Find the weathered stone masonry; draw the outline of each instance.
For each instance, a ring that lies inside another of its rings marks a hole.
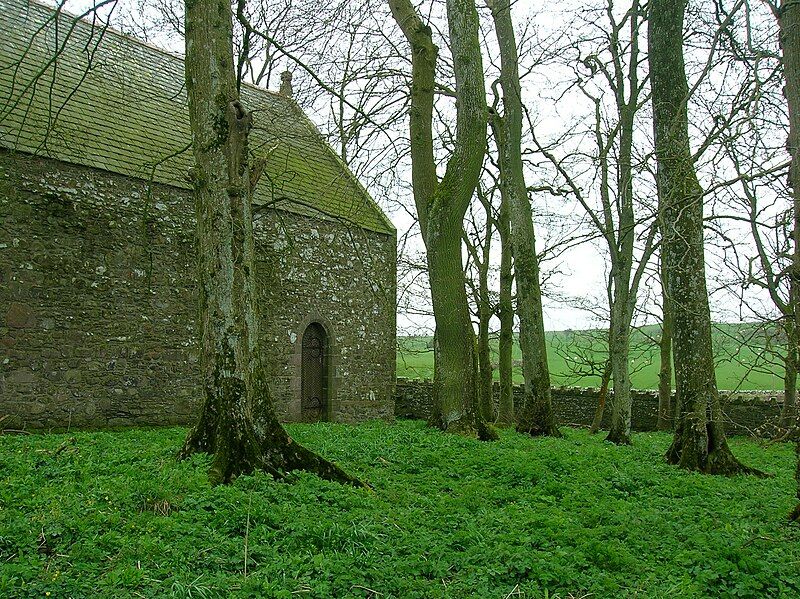
[[[262,346],[269,349],[273,385],[283,416],[290,420],[300,420],[300,342],[303,331],[313,322],[321,323],[329,337],[329,374],[328,391],[332,420],[352,422],[380,418],[393,419],[393,397],[395,369],[395,237],[354,227],[345,221],[322,220],[270,211],[256,216],[255,223],[257,270],[260,282],[259,305],[271,311],[272,317],[264,320]]]
[[[0,427],[91,427],[188,423],[192,420],[199,399],[195,320],[193,207],[189,191],[85,167],[4,151],[0,153],[0,418],[7,416]],[[267,210],[258,213],[255,223],[264,351],[274,381],[273,388],[280,412],[287,420],[299,419],[299,348],[303,330],[310,322],[321,322],[330,337],[329,390],[330,419],[345,421],[392,417],[394,376],[394,237],[349,226],[347,222]]]
[[[194,211],[188,174],[193,164],[182,58],[122,34],[30,0],[0,0],[0,28],[5,36],[0,48],[0,428],[174,424],[191,422],[200,397],[195,298]],[[279,413],[286,419],[352,421],[393,417],[395,338],[395,272],[396,230],[291,97],[243,84],[241,101],[254,115],[248,148],[263,169],[253,195],[255,248],[263,352]]]

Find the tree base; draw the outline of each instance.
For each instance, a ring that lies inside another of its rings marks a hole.
[[[592,423],[589,428],[588,431],[590,435],[594,435],[598,433],[600,429],[600,425],[598,424]]]
[[[547,436],[557,438],[563,438],[563,435],[556,424],[525,426],[518,424],[516,428],[517,432],[535,437]]]
[[[617,431],[612,429],[608,434],[605,439],[605,440],[613,443],[617,445],[632,445],[632,440],[631,435],[621,431]]]
[[[482,441],[494,441],[499,440],[500,437],[498,432],[494,426],[484,421],[480,421],[478,427],[478,439]]]
[[[259,439],[254,428],[250,425],[227,427],[217,426],[212,435],[204,428],[202,421],[190,431],[178,455],[179,460],[184,459],[195,453],[210,453],[214,456],[208,474],[211,485],[230,484],[239,476],[249,474],[257,470],[269,473],[278,480],[284,480],[291,471],[301,470],[309,472],[327,480],[364,488],[369,488],[366,484],[349,474],[340,467],[294,441],[277,421],[273,423],[271,429]]]
[[[690,426],[684,426],[682,431],[676,432],[674,439],[666,454],[666,459],[669,464],[688,470],[705,474],[726,476],[743,475],[751,475],[761,477],[771,476],[759,470],[745,465],[738,460],[733,454],[724,438],[715,441],[713,424],[709,422],[706,434]]]
[[[663,420],[659,419],[656,426],[656,430],[663,432],[672,430],[672,425],[671,421],[667,420]]]
[[[516,431],[533,437],[546,436],[558,438],[563,436],[558,427],[551,401],[549,386],[544,390],[537,389],[532,383],[526,387],[525,397],[518,411]]]
[[[789,522],[800,522],[800,504],[799,504],[795,506],[795,507],[790,513],[788,517]]]
[[[450,423],[446,426],[431,422],[427,424],[444,432],[482,441],[495,441],[500,439],[499,434],[494,426],[479,419],[477,426],[462,420],[458,420]]]
[[[605,396],[603,391],[601,389],[601,397],[598,403],[598,406],[595,412],[589,431],[590,434],[596,434],[600,429],[605,409]]]

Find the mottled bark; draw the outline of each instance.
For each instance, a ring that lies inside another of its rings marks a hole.
[[[663,258],[660,265],[660,277],[662,289],[662,317],[661,336],[659,341],[660,359],[658,391],[659,400],[657,430],[672,430],[674,417],[672,403],[672,337],[673,333],[671,301],[666,291],[668,284],[668,275]]]
[[[499,150],[501,193],[506,196],[510,214],[511,237],[517,293],[517,309],[524,384],[524,399],[516,410],[516,430],[532,435],[560,436],[552,404],[544,329],[538,258],[536,252],[532,210],[526,188],[521,150],[522,121],[523,115],[518,67],[518,56],[509,0],[486,0],[492,15],[500,49],[501,63],[500,81],[503,91],[503,115],[495,129]]]
[[[477,344],[478,351],[479,391],[479,415],[486,422],[494,422],[493,392],[493,370],[491,359],[489,333],[489,320],[491,316],[491,308],[488,301],[488,283],[486,286],[487,296],[482,295],[479,307],[479,326]]]
[[[620,274],[614,277],[618,281],[615,285],[614,300],[612,304],[612,315],[610,320],[611,336],[609,351],[613,384],[613,393],[610,428],[606,440],[619,444],[631,444],[631,416],[632,408],[630,371],[629,373],[630,313],[627,308],[629,297],[627,284],[624,280],[624,275]],[[628,275],[630,270],[628,266]]]
[[[430,28],[422,22],[409,0],[388,0],[392,14],[411,46],[412,72],[410,127],[413,189],[422,236],[425,243],[430,287],[436,328],[435,345],[434,403],[432,424],[444,430],[479,437],[487,435],[486,425],[478,415],[477,364],[475,336],[469,313],[461,255],[463,220],[480,174],[486,143],[486,106],[477,12],[473,3],[467,0],[446,0],[447,16],[456,84],[457,106],[456,140],[442,180],[438,180],[433,152],[432,119],[435,70],[438,49],[432,40]]]
[[[509,209],[507,200],[501,196],[501,204],[498,219],[498,230],[501,244],[500,279],[498,310],[498,317],[500,322],[498,367],[500,380],[497,425],[503,427],[508,427],[515,424],[515,411],[513,393],[513,329],[514,317],[512,299],[513,274],[512,269],[512,256]]]
[[[309,470],[327,479],[360,484],[341,469],[292,441],[277,419],[260,356],[258,326],[255,298],[254,251],[247,141],[253,117],[239,102],[232,56],[232,30],[230,4],[225,0],[197,0],[186,3],[186,80],[195,167],[192,173],[197,224],[197,248],[202,381],[204,395],[198,423],[188,434],[181,452],[183,457],[195,452],[213,453],[209,476],[212,483],[228,483],[238,475],[260,469],[278,476],[295,469]]]
[[[658,164],[659,201],[663,208],[664,223],[662,255],[669,273],[667,293],[672,302],[674,319],[674,360],[677,396],[675,436],[666,456],[669,463],[700,472],[715,474],[756,473],[736,459],[727,445],[714,368],[710,314],[705,275],[703,233],[703,193],[695,172],[689,144],[687,107],[688,87],[683,56],[683,23],[687,0],[651,0],[648,41],[654,117],[655,147]]]
[[[797,358],[796,341],[794,331],[787,330],[787,352],[784,358],[784,401],[780,416],[779,423],[780,428],[784,430],[790,429],[797,426]],[[789,328],[793,329],[793,325]]]
[[[794,247],[790,289],[794,320],[792,329],[795,345],[791,354],[800,358],[800,351],[797,344],[800,340],[800,0],[781,0],[778,10],[778,17],[785,83],[785,96],[787,100],[790,126],[787,148],[791,157],[789,183],[792,190],[794,225],[793,237]],[[796,475],[798,500],[800,500],[800,436],[797,436],[796,445],[798,460]],[[794,512],[795,518],[800,514],[800,504]],[[796,402],[793,407],[795,414],[795,427],[797,422]],[[795,360],[795,378],[797,364]]]

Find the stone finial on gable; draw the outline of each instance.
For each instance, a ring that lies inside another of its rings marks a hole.
[[[280,95],[290,98],[293,97],[292,76],[291,72],[287,70],[281,74],[281,83],[279,91]]]

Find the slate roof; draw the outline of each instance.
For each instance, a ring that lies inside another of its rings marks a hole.
[[[192,163],[182,58],[97,24],[93,24],[28,0],[0,0],[0,147],[20,151],[188,189],[186,174]],[[254,126],[249,140],[252,153],[267,155],[267,165],[255,192],[254,204],[268,204],[300,214],[322,214],[377,232],[394,234],[394,226],[329,146],[293,100],[253,86],[242,86],[242,101],[254,114]]]

